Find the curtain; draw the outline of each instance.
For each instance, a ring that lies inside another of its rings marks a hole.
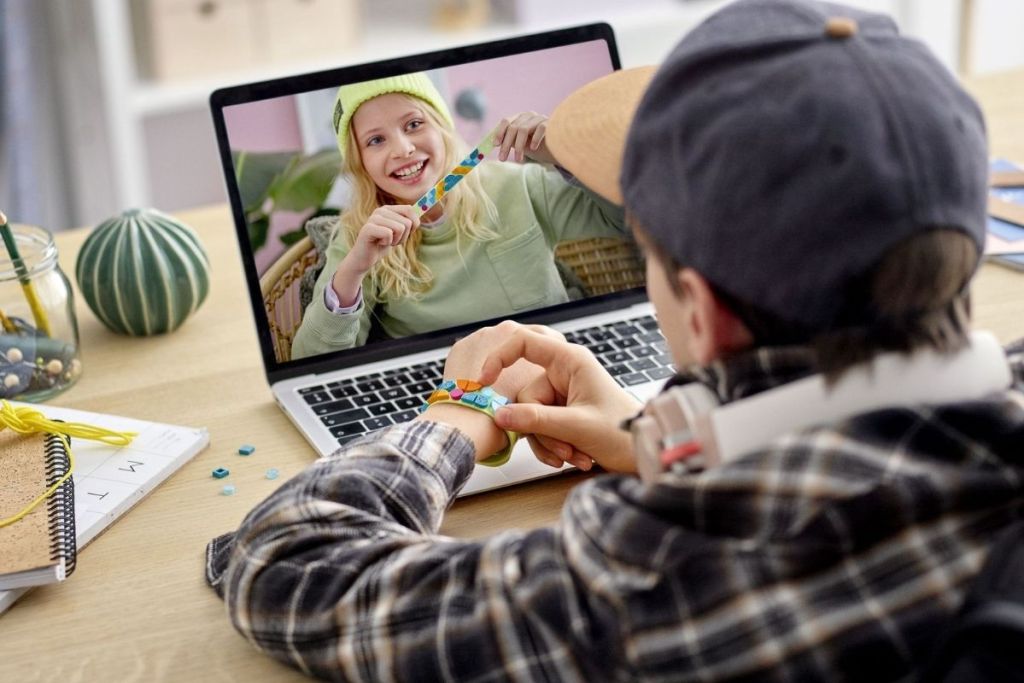
[[[0,92],[0,207],[13,222],[34,224],[52,231],[58,231],[72,226],[73,191],[69,182],[68,149],[60,108],[75,105],[62,104],[54,35],[51,11],[61,3],[33,0],[0,0],[0,71],[3,77]]]

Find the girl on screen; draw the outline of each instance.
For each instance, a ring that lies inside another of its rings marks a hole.
[[[498,161],[484,161],[421,218],[413,204],[470,151],[456,132],[448,106],[426,74],[414,73],[340,87],[334,110],[334,127],[352,189],[348,206],[340,215],[320,274],[292,347],[292,359],[361,346],[369,339],[397,338],[562,303],[569,299],[554,260],[553,249],[561,241],[596,237],[626,237],[622,211],[548,166],[553,161],[544,141],[546,117],[528,112],[505,120],[497,128]],[[500,163],[515,158],[543,163]]]

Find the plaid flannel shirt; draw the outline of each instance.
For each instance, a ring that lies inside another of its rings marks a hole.
[[[474,467],[471,444],[453,428],[419,420],[386,429],[313,464],[252,511],[237,531],[209,543],[206,579],[223,598],[235,627],[257,648],[309,674],[329,679],[394,681],[889,680],[908,677],[926,659],[943,622],[956,610],[998,531],[1008,525],[1024,504],[1024,343],[1010,352],[1016,388],[971,403],[875,411],[838,423],[789,434],[750,454],[699,474],[667,473],[652,486],[630,476],[597,476],[574,488],[556,525],[533,531],[508,530],[483,540],[461,540],[437,535],[443,513]],[[686,379],[703,381],[728,402],[809,374],[809,353],[800,349],[764,350],[696,371]]]

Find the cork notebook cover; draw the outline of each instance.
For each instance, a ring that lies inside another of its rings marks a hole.
[[[68,502],[65,498],[72,489],[69,481],[22,519],[0,528],[0,588],[43,584],[64,579],[74,554],[74,546],[68,547],[67,536],[74,537],[73,518],[67,518]],[[67,471],[67,456],[59,440],[42,434],[21,435],[4,430],[0,435],[0,513],[0,519],[10,518],[23,509]]]

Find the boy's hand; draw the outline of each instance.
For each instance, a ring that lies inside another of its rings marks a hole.
[[[524,328],[532,330],[535,334],[557,341],[564,341],[564,336],[551,328],[539,325],[523,326],[511,321],[505,321],[495,326],[482,328],[466,337],[459,339],[453,346],[445,362],[444,379],[475,379],[479,377],[483,364],[496,348],[515,331]],[[543,376],[544,368],[522,359],[508,364],[501,373],[485,384],[491,385],[496,392],[514,400],[524,388]]]
[[[481,366],[493,349],[514,330],[522,327],[509,320],[496,326],[483,328],[457,341],[453,346],[446,359],[443,374],[444,379],[474,379],[479,376]],[[486,458],[502,448],[508,442],[505,433],[490,417],[482,413],[446,404],[432,405],[421,415],[421,419],[443,422],[458,428],[473,439],[477,452],[477,459]],[[489,383],[496,392],[514,400],[523,389],[543,375],[544,369],[523,359],[510,364],[495,381]],[[532,326],[536,334],[556,340],[564,339],[561,334],[550,328],[539,326]]]
[[[545,138],[548,117],[534,112],[525,112],[499,121],[495,136],[495,144],[500,145],[499,158],[503,162],[509,159],[510,153],[513,160],[524,161],[526,156],[537,162],[553,164],[557,161],[548,149]]]
[[[630,434],[618,427],[621,421],[636,414],[643,405],[620,387],[586,348],[538,332],[536,328],[509,323],[509,331],[483,362],[479,381],[487,385],[504,373],[503,369],[525,360],[544,368],[547,372],[536,377],[517,394],[517,403],[497,411],[496,421],[500,427],[532,435],[531,444],[542,461],[555,467],[567,461],[585,470],[589,469],[591,459],[610,471],[631,472],[636,470]],[[573,447],[569,455],[563,450],[566,445]]]

